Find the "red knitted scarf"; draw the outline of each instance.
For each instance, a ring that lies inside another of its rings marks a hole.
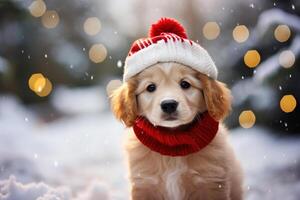
[[[212,118],[207,112],[206,112],[198,116],[191,124],[176,128],[170,128],[155,126],[149,122],[146,118],[142,117],[137,118],[133,127],[133,129],[138,139],[146,146],[152,150],[157,152],[163,155],[172,156],[184,156],[199,151],[208,145],[213,139],[217,133],[219,123]]]

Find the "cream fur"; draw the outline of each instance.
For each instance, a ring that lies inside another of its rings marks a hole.
[[[132,199],[171,200],[199,200],[242,200],[242,172],[240,166],[235,157],[232,149],[227,140],[227,130],[221,125],[218,133],[214,140],[204,149],[197,153],[182,157],[172,157],[164,156],[152,151],[139,142],[132,130],[127,133],[125,147],[128,156],[129,166],[130,180],[132,184]]]
[[[243,195],[242,186],[242,171],[227,138],[228,132],[222,123],[222,121],[227,115],[230,110],[230,92],[225,85],[183,65],[177,63],[170,62],[166,63],[160,63],[148,68],[136,76],[130,79],[114,92],[112,97],[112,108],[117,118],[121,120],[130,128],[128,133],[126,134],[125,147],[127,154],[128,165],[131,185],[131,199],[136,200],[232,200],[241,200]],[[176,157],[164,156],[151,150],[139,141],[130,127],[133,125],[136,116],[141,115],[146,117],[154,124],[169,127],[173,127],[191,122],[197,113],[206,111],[207,110],[211,116],[220,121],[219,131],[214,139],[208,146],[196,153],[181,157]],[[176,120],[170,121],[166,120],[160,106],[160,102],[165,98],[171,98],[177,100],[179,103],[177,110]],[[187,80],[192,86],[186,90],[180,87],[180,82],[182,79]],[[152,93],[147,92],[145,88],[151,83],[155,83],[157,87],[156,91]]]

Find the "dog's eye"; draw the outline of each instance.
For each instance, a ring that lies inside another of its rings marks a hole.
[[[149,92],[154,92],[156,89],[156,85],[155,84],[151,84],[147,86],[146,90]]]
[[[190,88],[191,85],[189,85],[191,84],[186,81],[182,81],[181,80],[180,85],[182,89],[186,89]]]

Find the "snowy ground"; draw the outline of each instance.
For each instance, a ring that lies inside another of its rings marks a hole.
[[[115,120],[107,108],[107,102],[104,95],[99,95],[105,91],[95,87],[83,90],[70,90],[63,88],[56,91],[51,100],[52,105],[63,113],[63,117],[50,122],[43,122],[37,113],[44,110],[31,109],[24,107],[16,98],[9,96],[0,96],[0,200],[31,200],[36,199],[40,200],[65,199],[79,200],[117,199],[128,200],[128,186],[125,162],[122,150],[122,133],[124,129],[120,123]],[[247,200],[275,199],[300,200],[300,138],[276,138],[263,128],[257,127],[248,130],[242,129],[232,130],[231,141],[244,168],[246,180],[245,185]]]

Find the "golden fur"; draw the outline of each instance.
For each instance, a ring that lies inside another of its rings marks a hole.
[[[221,123],[217,135],[209,145],[199,152],[182,157],[175,157],[163,156],[151,150],[143,145],[136,137],[131,128],[125,141],[125,146],[127,153],[129,170],[131,185],[131,198],[134,200],[170,200],[242,200],[242,176],[241,169],[232,149],[227,140],[227,131]],[[231,107],[231,99],[230,92],[223,83],[216,81],[181,64],[169,62],[170,63],[159,63],[146,69],[113,92],[111,99],[112,110],[118,119],[123,121],[127,127],[131,127],[135,119],[138,115],[144,115],[153,123],[157,123],[162,126],[173,127],[187,123],[193,120],[197,113],[207,111],[217,120],[222,120],[229,114]],[[162,98],[170,98],[175,99],[180,102],[178,108],[178,118],[173,123],[163,119],[159,105]],[[145,89],[149,82],[155,82],[159,87],[155,93],[149,95]],[[181,91],[178,82],[182,79],[188,79],[192,87],[188,90]]]

